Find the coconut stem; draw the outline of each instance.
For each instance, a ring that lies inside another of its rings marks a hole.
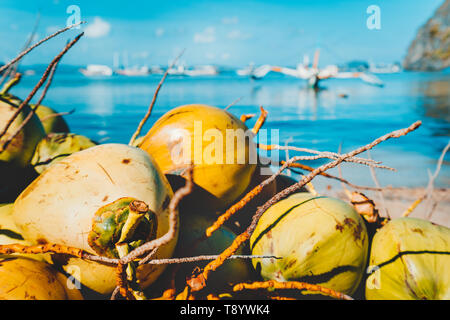
[[[136,300],[145,300],[146,298],[144,294],[140,289],[139,284],[136,273],[136,262],[131,262],[126,265],[126,269],[125,271],[127,276],[126,278],[128,283],[130,287],[129,289],[131,293]],[[126,256],[130,251],[130,246],[125,243],[120,243],[116,245],[116,248],[120,258]]]
[[[130,240],[134,233],[136,229],[148,211],[148,207],[145,203],[141,201],[136,200],[129,203],[129,213],[126,221],[121,231],[121,235],[119,241],[115,246],[118,253],[120,259],[128,255],[132,251],[129,245],[126,241]],[[136,272],[137,264],[134,260],[126,264],[126,268],[127,280],[130,286],[131,293],[136,300],[145,300],[146,298],[144,294],[140,289],[139,282]]]

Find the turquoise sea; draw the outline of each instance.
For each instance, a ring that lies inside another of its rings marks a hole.
[[[179,105],[197,103],[225,107],[237,99],[242,99],[228,110],[236,115],[258,113],[261,104],[269,113],[264,129],[279,129],[280,143],[323,151],[337,151],[342,142],[342,152],[347,152],[391,131],[409,126],[416,120],[422,120],[423,124],[418,130],[405,137],[384,142],[371,151],[370,156],[398,170],[394,172],[377,169],[377,176],[382,185],[417,187],[425,187],[428,182],[429,172],[433,173],[442,150],[450,139],[450,72],[430,73],[405,72],[378,75],[385,83],[385,87],[374,87],[356,79],[327,80],[321,83],[322,89],[317,92],[307,87],[305,82],[286,76],[271,74],[261,80],[256,81],[228,72],[212,77],[181,77],[169,76],[162,87],[152,114],[143,131],[144,134],[155,121],[167,111]],[[118,76],[93,78],[84,77],[75,67],[60,66],[44,103],[62,113],[75,109],[74,113],[66,117],[72,132],[85,135],[101,143],[119,142],[127,143],[146,111],[161,76],[131,77]],[[343,164],[343,176],[357,184],[374,185],[368,168],[352,164]],[[20,84],[11,91],[24,99],[43,73],[40,69],[32,76],[24,76]],[[438,178],[435,182],[435,187],[450,187],[450,154],[447,154]],[[307,164],[313,166],[319,165],[325,161],[315,161]],[[285,151],[279,153],[280,160],[285,157]],[[252,127],[257,117],[248,121]],[[329,182],[320,178],[320,184]]]

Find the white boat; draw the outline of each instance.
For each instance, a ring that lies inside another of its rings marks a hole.
[[[153,74],[163,74],[164,72],[164,71],[160,66],[154,65],[156,66],[152,66],[150,69],[150,73]]]
[[[25,76],[32,76],[36,74],[35,70],[29,69],[27,70],[25,70],[24,73]]]
[[[383,82],[379,78],[372,74],[363,72],[343,72],[335,65],[329,65],[323,68],[318,68],[319,56],[319,50],[317,50],[314,55],[313,65],[309,66],[309,63],[298,64],[296,68],[292,68],[266,65],[259,68],[260,70],[257,75],[257,78],[261,78],[271,71],[306,80],[312,88],[319,88],[319,81],[333,78],[344,79],[358,78],[363,81],[371,85],[378,86],[383,86]]]
[[[180,64],[179,65],[173,66],[173,67],[169,69],[168,74],[171,75],[184,76],[185,74],[185,69],[184,65]]]
[[[146,66],[144,66],[139,68],[138,67],[128,68],[116,69],[115,72],[116,73],[120,75],[127,76],[145,76],[151,73],[148,67]]]
[[[236,74],[240,76],[247,76],[253,79],[260,79],[264,77],[268,72],[272,71],[272,66],[268,65],[264,65],[257,67],[255,67],[253,63],[250,63],[246,68],[236,70]]]
[[[105,65],[100,65],[92,64],[85,67],[87,68],[82,68],[79,70],[83,75],[88,76],[110,76],[113,74],[113,70],[109,67]]]
[[[400,65],[395,63],[393,64],[378,64],[370,63],[369,66],[369,72],[379,74],[384,74],[399,73],[401,70]]]
[[[249,65],[241,69],[236,70],[236,74],[240,76],[248,76],[252,75],[253,72],[255,68],[254,63],[250,63]]]
[[[188,76],[210,76],[217,75],[218,73],[218,71],[216,67],[211,65],[201,65],[203,66],[198,66],[191,69],[185,69],[184,74]]]

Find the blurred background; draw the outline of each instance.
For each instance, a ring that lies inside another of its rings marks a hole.
[[[85,135],[99,142],[116,142],[127,143],[145,113],[164,71],[181,51],[185,51],[164,83],[144,132],[164,113],[179,105],[197,103],[225,107],[239,99],[229,110],[236,115],[258,113],[261,104],[269,113],[263,129],[279,129],[279,143],[320,150],[347,152],[391,131],[406,127],[418,119],[424,122],[420,129],[403,138],[386,142],[372,150],[371,156],[389,166],[396,168],[397,172],[377,171],[381,185],[425,187],[450,136],[450,47],[450,1],[437,0],[421,1],[392,0],[298,1],[146,1],[121,2],[99,1],[72,1],[1,0],[0,5],[0,65],[14,58],[30,38],[33,43],[72,23],[87,21],[81,28],[67,31],[36,49],[21,60],[17,70],[23,74],[21,82],[10,91],[24,99],[39,80],[48,64],[67,42],[83,30],[86,34],[62,59],[43,104],[62,112],[76,111],[66,117],[72,132]],[[373,185],[369,169],[348,164],[343,167],[343,174],[356,184]],[[450,187],[450,168],[447,154],[435,186]],[[249,126],[253,125],[256,118],[249,120]],[[321,160],[310,164],[319,165]]]

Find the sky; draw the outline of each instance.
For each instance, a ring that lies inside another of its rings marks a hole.
[[[167,1],[47,0],[0,0],[0,40],[3,44],[0,48],[0,61],[8,61],[19,53],[35,24],[39,12],[39,24],[35,40],[40,39],[66,26],[67,20],[73,17],[73,11],[66,13],[70,5],[79,7],[80,19],[87,22],[80,30],[71,30],[51,40],[28,55],[21,64],[48,64],[67,42],[83,30],[86,34],[63,58],[62,63],[74,65],[99,64],[113,65],[114,55],[118,56],[122,64],[128,61],[128,65],[166,65],[185,48],[181,62],[191,65],[198,64],[214,64],[228,66],[244,66],[250,63],[260,64],[295,65],[303,60],[305,54],[312,56],[316,48],[320,48],[320,65],[344,63],[353,60],[363,60],[378,63],[401,62],[419,27],[427,21],[444,0],[342,0],[338,1],[312,0],[283,1],[277,0],[260,1],[246,0],[186,1],[176,0]],[[375,13],[366,11],[371,4],[379,7],[379,29],[368,29],[367,22]]]

